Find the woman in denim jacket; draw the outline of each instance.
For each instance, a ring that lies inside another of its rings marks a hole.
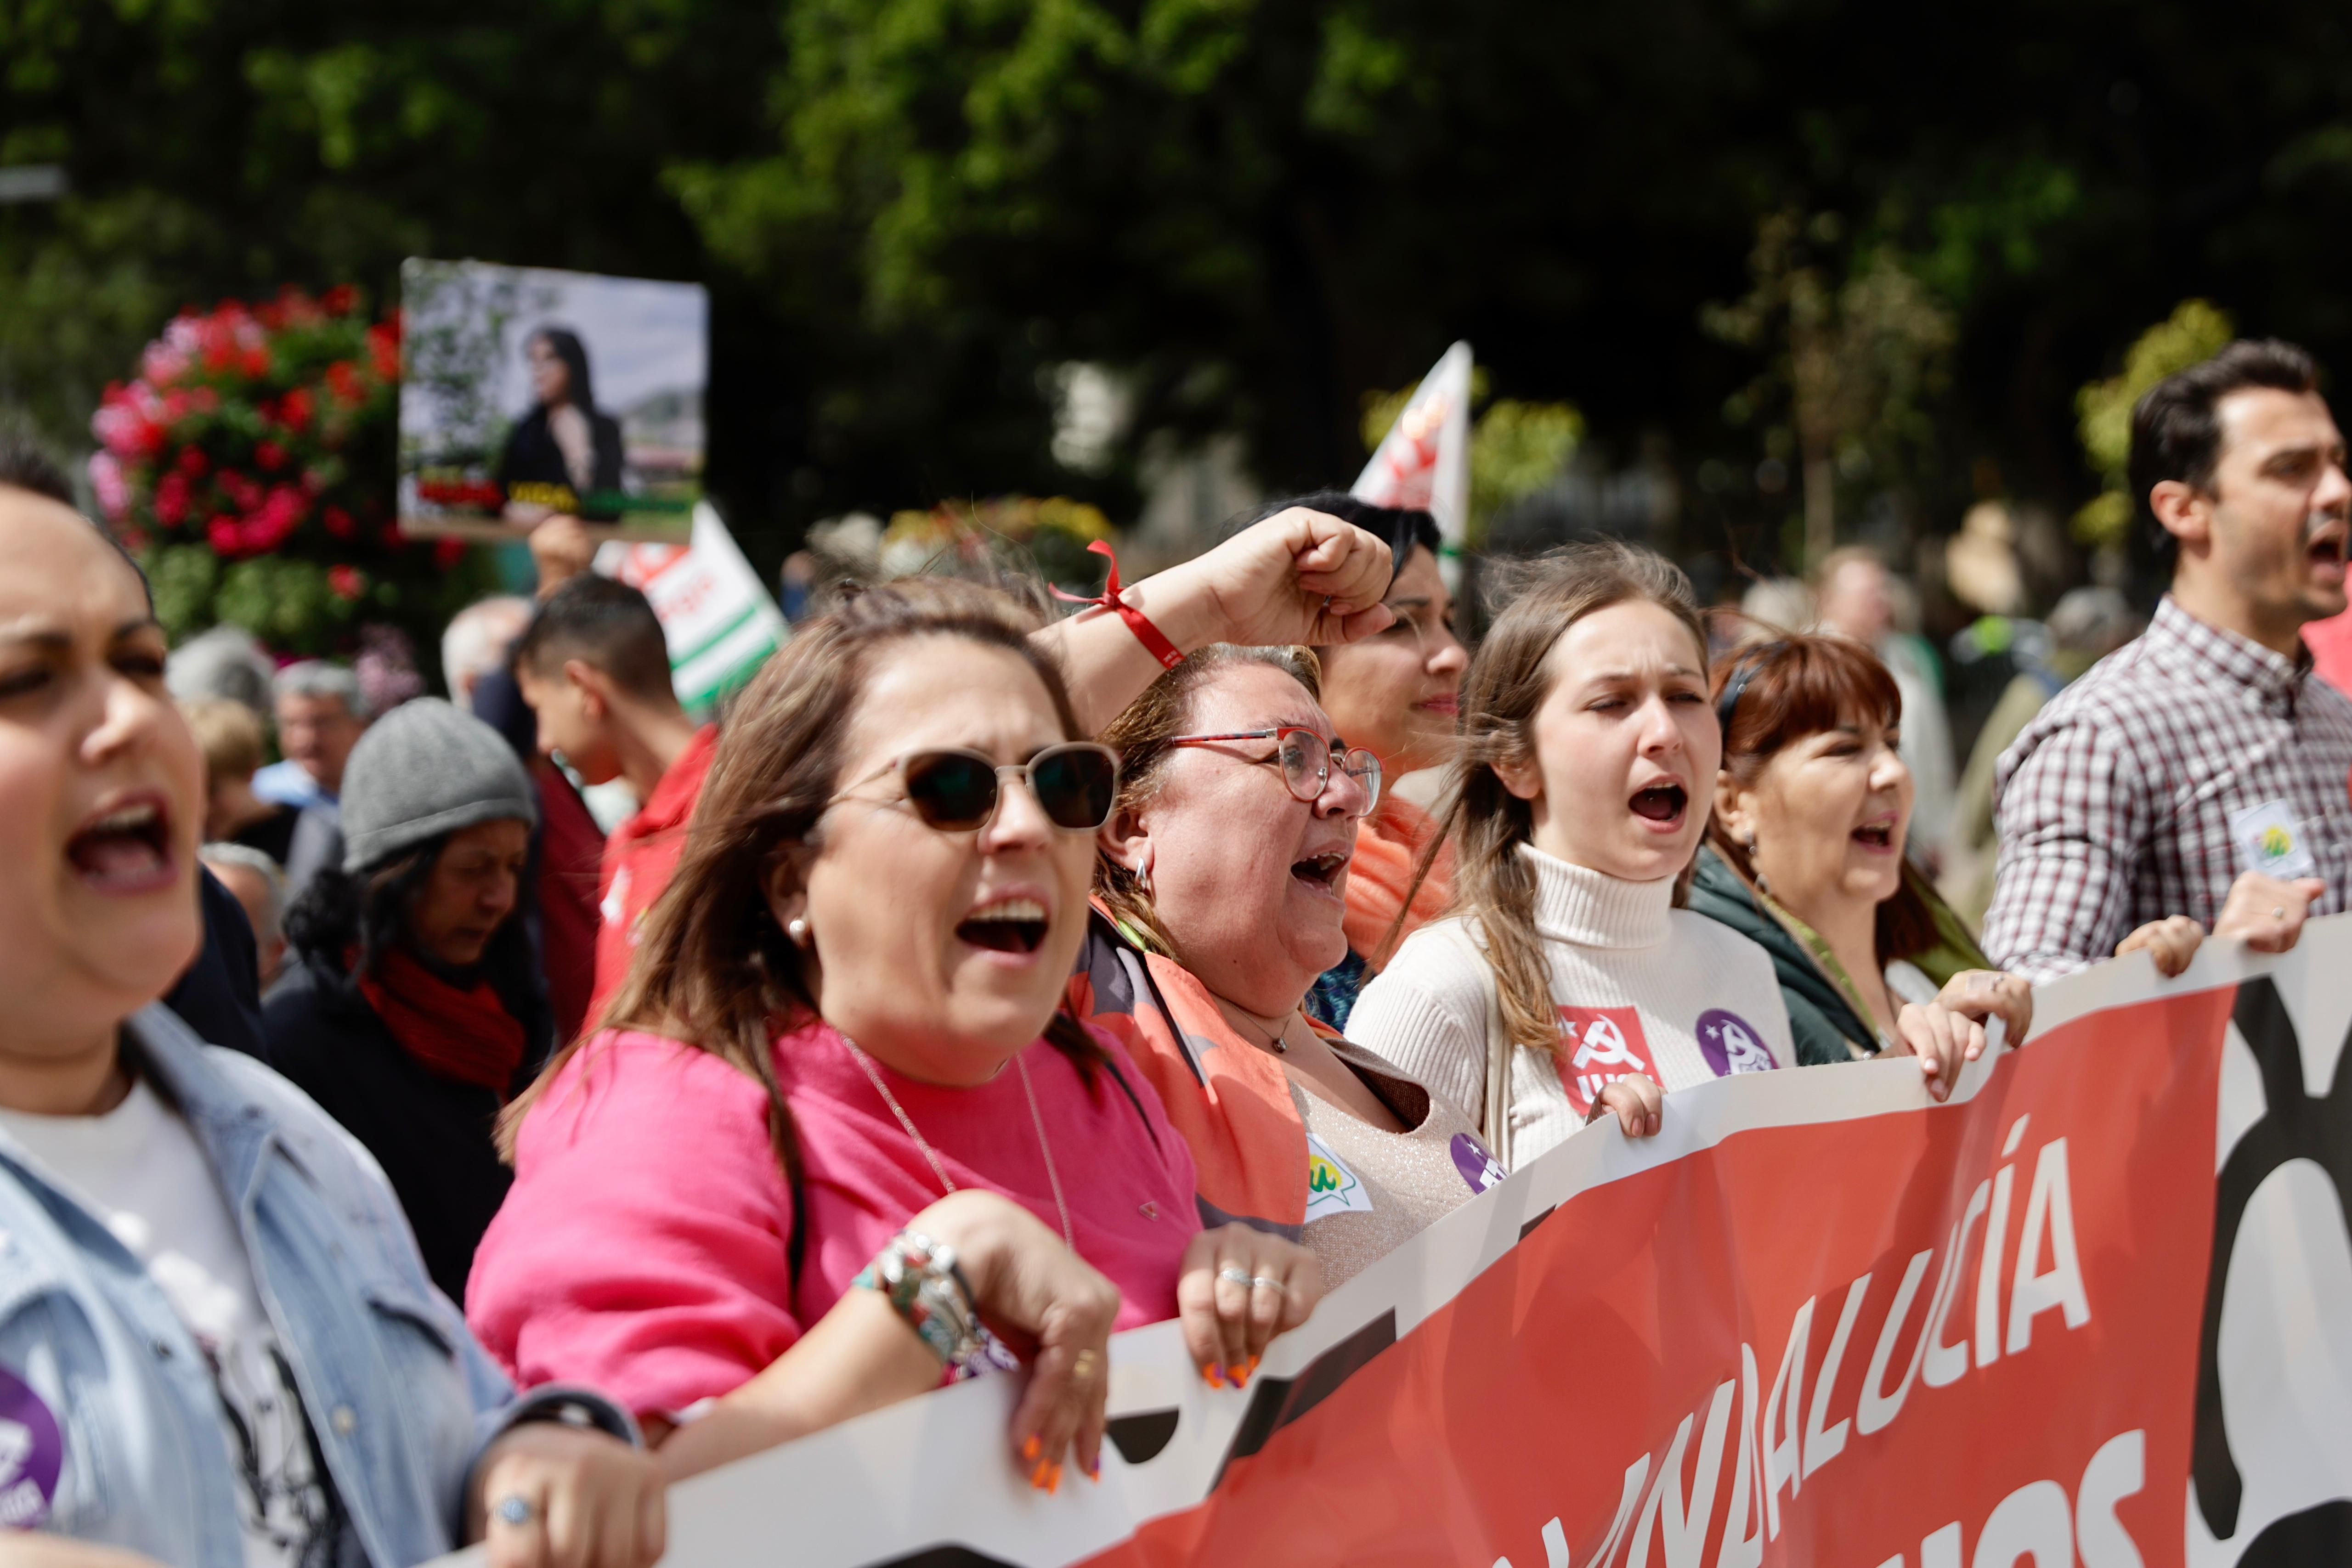
[[[594,1394],[551,1388],[520,1401],[428,1279],[382,1173],[317,1107],[265,1067],[200,1042],[155,1001],[198,947],[195,862],[203,801],[201,762],[163,688],[164,643],[139,575],[113,545],[38,483],[0,464],[0,1522],[205,1568],[400,1568],[486,1538],[493,1563],[565,1568],[644,1568],[662,1552],[666,1522],[659,1479],[624,1414]],[[0,1552],[12,1562],[121,1565],[123,1554],[56,1541]]]

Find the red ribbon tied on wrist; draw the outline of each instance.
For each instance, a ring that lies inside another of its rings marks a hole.
[[[1116,552],[1107,541],[1097,540],[1087,545],[1088,551],[1104,557],[1110,563],[1104,590],[1099,596],[1089,597],[1070,593],[1049,584],[1049,592],[1056,599],[1067,602],[1095,606],[1117,614],[1143,646],[1166,668],[1173,669],[1185,656],[1141,611],[1124,602]]]

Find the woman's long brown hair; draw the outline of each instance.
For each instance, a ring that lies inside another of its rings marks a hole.
[[[1506,788],[1495,767],[1533,764],[1533,721],[1552,685],[1547,662],[1553,646],[1577,620],[1621,602],[1649,602],[1664,609],[1688,628],[1702,663],[1707,642],[1690,581],[1678,567],[1652,551],[1616,542],[1569,545],[1499,572],[1496,598],[1508,597],[1475,655],[1462,689],[1462,746],[1458,781],[1440,810],[1441,829],[1417,867],[1406,905],[1428,874],[1441,846],[1450,839],[1456,853],[1452,911],[1474,917],[1494,972],[1504,1030],[1511,1045],[1550,1051],[1560,1036],[1549,967],[1535,922],[1536,878],[1520,847],[1532,840],[1532,807]],[[1707,809],[1704,797],[1689,803],[1692,810]],[[1489,1071],[1507,1070],[1507,1063],[1489,1062]],[[1712,780],[1699,780],[1702,795]]]
[[[730,715],[673,878],[646,915],[627,977],[598,1027],[653,1031],[719,1057],[760,1083],[768,1094],[771,1141],[788,1178],[798,1188],[800,1165],[796,1135],[773,1063],[775,1035],[818,1011],[799,951],[772,916],[766,884],[779,857],[797,847],[818,848],[818,822],[838,789],[843,738],[878,654],[895,643],[924,636],[950,637],[1013,653],[1026,662],[1046,686],[1066,738],[1083,738],[1058,665],[1027,641],[1038,620],[1007,594],[978,584],[943,578],[913,578],[852,593],[834,612],[801,626],[750,686]],[[565,1046],[499,1118],[498,1146],[510,1163],[521,1121],[590,1035]],[[1057,1009],[1044,1036],[1077,1063],[1090,1083],[1104,1055],[1080,1025]]]

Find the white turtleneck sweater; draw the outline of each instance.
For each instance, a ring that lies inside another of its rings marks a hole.
[[[1786,1009],[1770,959],[1759,946],[1721,924],[1672,906],[1673,881],[1629,883],[1521,845],[1537,873],[1536,924],[1550,963],[1552,997],[1562,1021],[1555,1051],[1512,1050],[1505,1129],[1483,1128],[1499,1158],[1515,1169],[1584,1126],[1593,1098],[1615,1078],[1640,1072],[1671,1092],[1717,1076],[1794,1063],[1795,1056]],[[1451,1100],[1481,1124],[1486,1120],[1490,1028],[1499,1040],[1500,1020],[1494,978],[1475,919],[1454,915],[1417,931],[1362,993],[1349,1019],[1347,1036]]]

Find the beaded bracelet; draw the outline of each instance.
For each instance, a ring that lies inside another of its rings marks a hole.
[[[1008,1352],[979,1319],[974,1296],[951,1248],[909,1228],[898,1233],[853,1281],[853,1286],[877,1290],[947,1367],[951,1380],[960,1381],[1015,1364]]]

